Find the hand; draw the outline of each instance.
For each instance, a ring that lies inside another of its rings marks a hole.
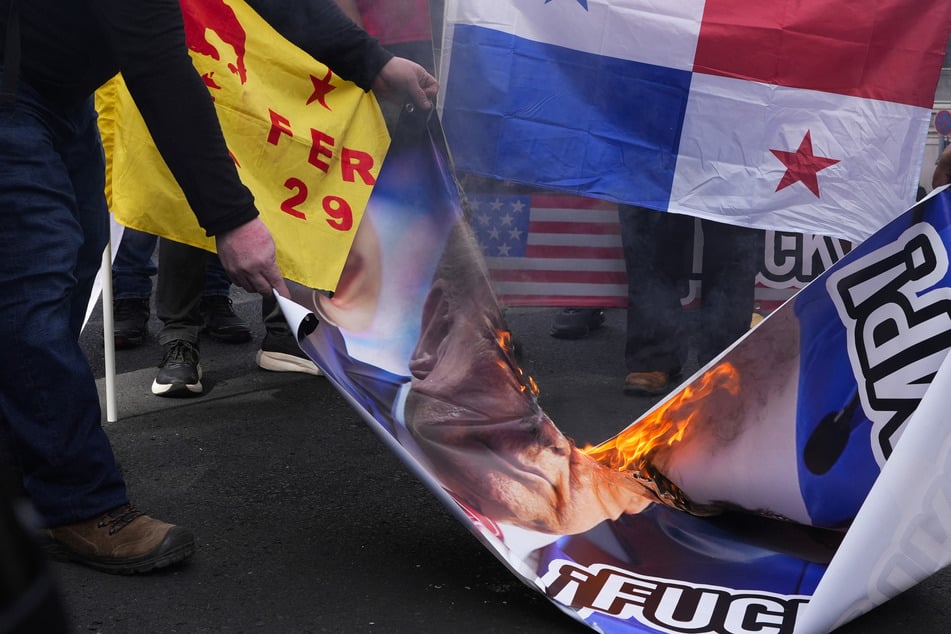
[[[951,145],[948,145],[940,156],[933,175],[932,187],[936,188],[946,184],[951,183]]]
[[[250,291],[269,296],[275,289],[284,297],[289,297],[289,291],[276,263],[276,252],[274,243],[270,233],[262,221],[258,218],[216,237],[218,255],[232,282]]]
[[[372,87],[373,92],[383,98],[400,105],[409,99],[416,106],[425,110],[431,109],[438,90],[438,81],[420,65],[408,59],[400,57],[392,57],[383,67],[377,75],[373,82]]]

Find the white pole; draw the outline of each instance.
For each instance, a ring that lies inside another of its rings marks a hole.
[[[103,253],[102,268],[102,293],[104,350],[105,370],[106,404],[106,421],[111,422],[117,422],[115,355],[112,271],[112,242],[111,237]]]

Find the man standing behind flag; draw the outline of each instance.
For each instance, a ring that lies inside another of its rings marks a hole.
[[[181,9],[175,0],[109,0],[62,3],[52,0],[0,0],[0,174],[0,336],[6,348],[0,371],[0,431],[23,475],[23,484],[50,535],[49,553],[109,572],[144,572],[183,560],[195,552],[192,532],[148,517],[129,503],[124,481],[103,428],[95,380],[78,342],[85,309],[108,233],[108,216],[104,192],[104,164],[93,101],[94,90],[121,71],[165,160],[184,191],[203,229],[216,239],[220,258],[235,283],[261,294],[288,291],[275,261],[275,246],[229,156],[209,94],[187,55]]]

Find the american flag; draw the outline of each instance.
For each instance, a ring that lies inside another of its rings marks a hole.
[[[470,221],[487,261],[491,279],[501,304],[516,306],[563,306],[626,307],[627,286],[616,204],[591,198],[553,194],[492,194],[467,194],[471,212]]]
[[[501,304],[511,306],[536,306],[625,308],[627,300],[627,279],[620,236],[617,205],[606,201],[569,195],[476,193],[467,195],[471,210],[470,221],[486,259],[494,289]],[[763,282],[763,276],[756,284],[755,295],[759,310],[769,313],[804,285],[794,279],[783,282]],[[695,242],[690,293],[681,300],[686,309],[699,307],[702,239]]]

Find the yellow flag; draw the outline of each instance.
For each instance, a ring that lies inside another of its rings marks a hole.
[[[283,38],[241,0],[182,0],[187,39],[193,62],[212,94],[224,135],[241,179],[253,193],[262,218],[274,237],[279,265],[285,277],[312,288],[334,290],[390,140],[376,99],[355,85],[334,75],[329,69]],[[159,154],[127,90],[119,80],[97,92],[101,130],[109,161],[107,181],[111,190],[111,207],[118,223],[214,252],[214,239],[206,237]]]

